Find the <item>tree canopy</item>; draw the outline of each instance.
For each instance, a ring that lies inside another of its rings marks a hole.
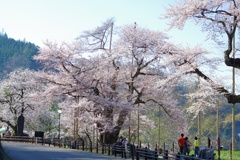
[[[29,42],[18,40],[14,40],[13,38],[9,38],[6,33],[0,33],[0,79],[1,79],[6,75],[12,71],[17,68],[28,68],[36,70],[40,68],[40,64],[33,60],[33,56],[37,54],[39,49],[35,44]]]
[[[86,133],[91,127],[97,126],[103,140],[107,143],[114,143],[122,130],[128,128],[132,135],[136,133],[136,118],[140,117],[147,123],[143,124],[152,127],[150,120],[153,116],[150,112],[159,112],[158,116],[167,117],[168,122],[175,130],[176,134],[189,131],[192,124],[190,118],[195,118],[197,113],[208,111],[212,108],[216,108],[216,102],[225,95],[229,103],[240,103],[240,95],[232,94],[226,86],[219,81],[223,78],[216,74],[219,58],[208,57],[210,51],[199,46],[191,47],[180,46],[169,42],[169,37],[164,33],[143,28],[136,23],[119,27],[114,27],[114,19],[110,18],[94,29],[83,32],[73,43],[65,43],[57,44],[50,41],[45,41],[45,47],[39,49],[39,54],[35,55],[33,59],[42,64],[43,68],[40,72],[29,72],[30,78],[22,70],[20,75],[25,75],[28,83],[22,90],[29,89],[24,96],[32,95],[27,107],[36,106],[39,114],[43,109],[48,109],[52,102],[57,103],[58,107],[63,110],[62,115],[64,126],[70,130],[75,130],[81,125],[82,131]],[[226,49],[223,53],[224,60],[226,65],[239,69],[239,59],[230,56],[232,52],[232,42],[238,28],[239,2],[222,0],[214,1],[207,0],[203,1],[189,0],[170,7],[164,17],[171,20],[170,27],[177,27],[181,29],[188,19],[193,20],[205,30],[209,32],[209,36],[217,42],[224,40]],[[9,93],[16,92],[17,85],[12,88],[3,84],[12,82],[12,75],[16,75],[17,71],[10,74],[9,79],[2,81],[2,102],[6,109],[8,105],[6,95],[16,95]],[[41,104],[33,103],[32,98]],[[24,79],[18,79],[21,85]],[[221,39],[218,35],[225,35]],[[1,36],[7,38],[7,34]],[[52,123],[43,122],[48,125]]]
[[[236,37],[238,40],[238,32],[240,20],[239,16],[240,12],[239,8],[240,6],[240,0],[228,0],[230,1],[222,0],[215,0],[217,1],[207,0],[200,1],[194,0],[185,0],[181,1],[175,5],[168,8],[166,14],[162,17],[171,19],[170,24],[170,28],[175,27],[182,29],[185,24],[187,20],[192,20],[202,27],[202,30],[208,32],[210,38],[214,40],[219,43],[222,42],[226,48],[223,54],[224,60],[226,65],[235,68],[240,69],[240,58],[236,57],[236,58],[231,55],[239,50],[237,49],[233,51],[233,39]],[[229,103],[235,104],[240,102],[240,95],[233,94],[225,88],[214,84],[212,80],[206,75],[202,72],[197,69],[194,72],[204,79],[212,84],[212,88],[225,95]]]

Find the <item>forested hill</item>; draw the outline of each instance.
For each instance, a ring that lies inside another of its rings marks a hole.
[[[37,62],[32,59],[33,55],[36,55],[38,52],[38,46],[32,43],[18,40],[14,40],[13,38],[9,38],[6,33],[0,33],[0,79],[1,79],[7,74],[17,68],[27,68],[37,70],[40,66]]]

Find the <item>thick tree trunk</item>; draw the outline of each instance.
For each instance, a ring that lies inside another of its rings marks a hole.
[[[100,132],[102,132],[100,135],[100,142],[103,142],[107,144],[112,144],[116,142],[117,142],[120,132],[121,129],[123,124],[125,121],[128,114],[128,110],[127,109],[123,109],[119,114],[117,122],[115,126],[112,130],[108,131],[103,131],[103,129],[102,129],[104,125],[105,124],[98,123],[97,125],[99,129]],[[109,115],[108,113],[107,116],[109,120],[113,120],[113,114]]]
[[[240,103],[240,95],[235,95],[231,93],[226,89],[222,86],[220,86],[214,83],[213,81],[197,68],[194,69],[196,70],[192,71],[197,74],[197,75],[201,77],[210,83],[212,88],[218,92],[224,95],[228,101],[228,103],[233,104]]]
[[[120,131],[120,127],[119,129],[114,129],[114,132],[105,132],[100,134],[100,140],[101,142],[105,141],[105,144],[112,144],[117,142],[119,135]]]

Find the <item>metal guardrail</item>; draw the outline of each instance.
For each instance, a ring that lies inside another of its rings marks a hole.
[[[137,160],[143,159],[148,160],[181,160],[185,159],[192,160],[203,160],[202,158],[198,158],[191,156],[182,155],[171,152],[168,152],[168,150],[161,151],[156,148],[155,150],[150,150],[146,147],[144,148],[138,147],[133,146],[135,145],[128,145],[126,146],[120,143],[116,143],[112,145],[100,143],[96,143],[94,144],[90,142],[86,143],[85,141],[81,140],[76,141],[63,139],[51,139],[34,137],[20,136],[5,136],[0,139],[2,141],[11,141],[25,143],[34,143],[51,146],[57,146],[59,147],[75,149],[85,151],[100,153],[109,155],[120,156],[123,158],[131,158],[132,160],[136,159]],[[214,152],[207,150],[206,150],[206,152],[202,152],[206,155],[206,153],[208,151],[209,154],[207,159],[214,159],[214,155],[210,155]]]
[[[199,158],[192,156],[185,155],[173,153],[174,152],[168,152],[168,150],[163,151],[162,150],[160,154],[159,151],[157,148],[154,151],[150,150],[146,147],[147,148],[135,148],[135,154],[136,160],[145,159],[145,160],[149,159],[158,160],[207,160],[204,158]],[[213,157],[209,158],[206,159],[210,160],[212,160],[215,158]]]
[[[3,136],[2,138],[1,136],[1,141],[11,141],[18,142],[33,143],[34,142],[34,138],[33,137],[25,136]]]

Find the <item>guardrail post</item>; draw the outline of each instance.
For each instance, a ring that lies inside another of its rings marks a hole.
[[[139,160],[139,152],[138,147],[137,145],[136,152],[136,160]]]
[[[134,160],[134,145],[130,145],[131,152],[132,160]]]
[[[98,153],[98,141],[96,144],[96,153]]]
[[[157,146],[156,146],[154,154],[155,154],[155,160],[159,159],[158,158],[158,151]]]
[[[56,140],[52,139],[53,146],[55,147],[55,141]],[[36,137],[36,139],[37,139],[37,138]]]
[[[220,148],[221,150],[220,145],[220,138],[218,136],[218,160],[220,160]]]
[[[177,153],[176,158],[177,159],[181,159],[180,153],[181,152]],[[194,157],[194,159],[195,159],[195,158]]]
[[[230,143],[230,159],[232,160],[232,143]]]
[[[124,147],[123,151],[124,149],[124,158],[126,159],[127,146],[127,144],[125,144]]]
[[[104,143],[102,143],[102,154],[104,154]]]
[[[208,136],[208,148],[211,148],[211,140]]]
[[[120,149],[121,151],[122,159],[123,157],[124,152],[123,154],[124,149],[124,146],[122,145]]]
[[[168,160],[168,150],[165,150],[164,153],[164,159]]]
[[[145,160],[147,160],[148,156],[148,152],[147,154],[148,151],[146,146],[145,148]]]
[[[108,146],[108,154],[110,157],[110,143]]]
[[[66,138],[64,138],[64,143],[63,147],[66,148]]]
[[[84,140],[82,140],[82,149],[84,152]]]
[[[114,150],[112,149],[112,153],[114,151],[114,155],[116,158],[117,153],[116,155],[117,145],[115,145]]]
[[[90,142],[90,152],[92,152],[92,142]]]
[[[104,144],[104,153],[107,153],[107,144]]]
[[[163,151],[165,151],[165,141],[163,144]]]
[[[174,143],[173,141],[173,147],[172,145],[173,149],[173,154],[174,152],[174,146],[175,148]]]
[[[75,148],[73,149],[77,150],[77,146],[78,148],[77,143],[77,142],[78,141],[74,140],[74,146]]]
[[[50,138],[48,142],[49,146],[51,145],[51,140]]]

